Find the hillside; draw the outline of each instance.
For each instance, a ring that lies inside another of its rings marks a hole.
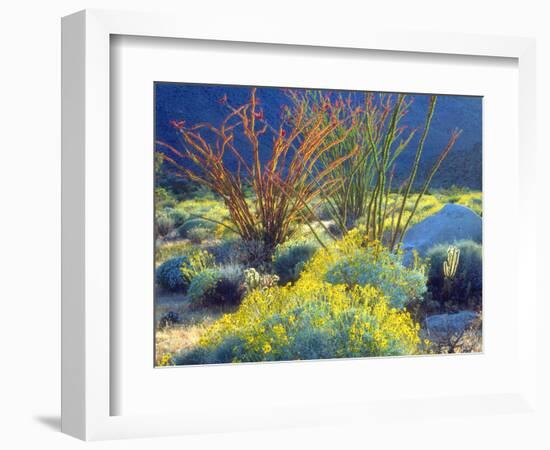
[[[463,130],[463,134],[431,183],[433,187],[463,186],[473,189],[481,189],[482,133],[482,102],[480,97],[440,95],[419,169],[419,180],[423,179],[446,144],[452,129],[456,127]],[[226,94],[231,105],[240,105],[246,102],[250,91],[248,87],[202,85],[178,83],[156,83],[155,88],[156,101],[155,122],[156,139],[178,146],[177,133],[169,122],[173,120],[185,120],[187,125],[203,122],[218,124],[224,119],[228,111],[227,106],[218,102]],[[267,120],[276,126],[279,121],[279,113],[283,105],[288,104],[288,100],[282,90],[277,88],[258,88],[257,95]],[[429,95],[414,94],[413,104],[408,114],[403,120],[403,124],[412,127],[421,127],[425,119]],[[419,137],[418,134],[397,161],[396,168],[396,181],[400,182],[404,179],[412,162]],[[354,101],[360,104],[365,95],[357,91],[354,95]],[[237,146],[245,151],[248,147],[247,141],[237,141]],[[261,144],[267,153],[270,137],[266,137]],[[236,162],[228,159],[229,167]]]

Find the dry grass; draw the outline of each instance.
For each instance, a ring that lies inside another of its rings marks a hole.
[[[170,364],[170,359],[179,352],[193,347],[198,341],[207,328],[224,314],[233,311],[227,308],[193,308],[185,295],[177,294],[173,295],[158,296],[155,308],[155,318],[157,326],[155,337],[155,365],[163,365]],[[181,323],[176,324],[161,328],[158,325],[162,316],[170,311],[175,312],[180,316]]]
[[[174,356],[180,351],[188,349],[195,345],[211,321],[195,325],[176,325],[156,330],[155,355],[155,366],[165,365],[164,361],[170,360]]]
[[[156,266],[158,266],[167,260],[176,257],[186,254],[191,247],[191,242],[187,239],[180,240],[174,241],[169,241],[159,242],[155,250],[155,260]]]

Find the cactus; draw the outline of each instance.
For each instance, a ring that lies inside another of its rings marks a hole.
[[[244,269],[245,285],[247,292],[251,292],[256,289],[263,290],[272,287],[276,286],[279,279],[278,275],[261,274],[257,272],[255,268]]]
[[[460,249],[454,246],[449,246],[447,252],[447,260],[443,262],[443,269],[444,275],[446,279],[452,279],[455,277],[459,262],[460,256]]]

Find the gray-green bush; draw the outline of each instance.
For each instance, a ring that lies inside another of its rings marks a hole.
[[[281,285],[290,282],[295,282],[298,278],[305,264],[314,254],[317,250],[318,246],[310,242],[297,242],[278,248],[274,256],[274,271],[279,277]]]
[[[157,232],[159,236],[163,237],[167,237],[175,230],[179,227],[183,225],[185,221],[189,218],[188,214],[182,211],[176,209],[170,208],[165,208],[156,211],[156,222]]]
[[[179,291],[184,293],[190,283],[183,275],[181,271],[182,264],[189,264],[189,259],[185,256],[180,256],[168,260],[159,266],[156,270],[156,281],[159,286],[169,291],[175,292]]]
[[[240,304],[246,292],[244,284],[244,274],[241,266],[235,265],[230,265],[222,267],[218,271],[218,278],[216,284],[210,291],[208,296],[205,300],[207,305],[228,306],[234,306]]]
[[[191,218],[183,223],[182,225],[178,227],[177,232],[178,236],[184,238],[189,238],[189,234],[191,230],[199,228],[207,231],[213,233],[216,227],[215,223],[204,219],[198,218]]]
[[[427,286],[433,300],[441,305],[455,305],[461,307],[481,307],[483,282],[482,277],[482,246],[474,241],[465,240],[451,244],[460,250],[460,256],[458,266],[456,273],[452,279],[446,279],[443,270],[443,264],[447,257],[447,252],[449,245],[445,244],[436,246],[429,250],[427,254],[429,261],[428,281]]]
[[[212,236],[212,231],[205,228],[199,227],[191,229],[187,232],[187,236],[190,241],[194,244],[200,244],[204,241],[208,239]]]
[[[209,306],[231,306],[238,305],[241,301],[245,294],[244,281],[244,277],[242,268],[236,265],[230,265],[219,268],[210,268],[203,271],[196,275],[191,281],[188,291],[189,298],[194,305]]]
[[[204,270],[193,277],[189,286],[188,295],[192,303],[196,305],[204,304],[210,293],[214,288],[219,278],[219,271],[213,267],[208,269]]]

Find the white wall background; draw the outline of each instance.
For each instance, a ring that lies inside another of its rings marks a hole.
[[[10,449],[42,447],[63,449],[82,448],[85,444],[59,433],[60,287],[60,17],[83,8],[178,11],[182,16],[182,27],[186,20],[207,20],[211,14],[221,14],[237,24],[247,14],[252,20],[280,22],[281,27],[300,26],[305,22],[325,28],[330,34],[333,22],[340,21],[355,27],[386,23],[409,30],[468,32],[473,33],[530,36],[538,38],[538,115],[540,219],[540,232],[550,229],[548,219],[548,185],[546,172],[550,161],[546,137],[550,114],[545,105],[550,104],[550,14],[545,8],[546,1],[465,0],[450,3],[437,0],[350,1],[344,0],[301,2],[294,0],[251,1],[121,0],[18,0],[4,3],[0,15],[0,197],[2,212],[0,223],[0,343],[0,447]],[[423,427],[421,423],[404,423],[403,428],[388,434],[387,442],[374,444],[363,431],[340,428],[325,429],[285,430],[278,432],[186,437],[151,440],[108,442],[88,444],[100,449],[172,447],[183,448],[291,448],[404,447],[408,427]],[[446,448],[544,448],[530,433],[516,433],[513,426],[504,426],[499,436],[485,436],[482,429],[470,425],[464,430],[461,419],[435,424],[449,430],[450,438],[440,445]],[[548,276],[541,250],[539,265],[541,280]],[[540,236],[541,247],[548,251],[548,240]],[[425,427],[428,434],[434,424]]]

